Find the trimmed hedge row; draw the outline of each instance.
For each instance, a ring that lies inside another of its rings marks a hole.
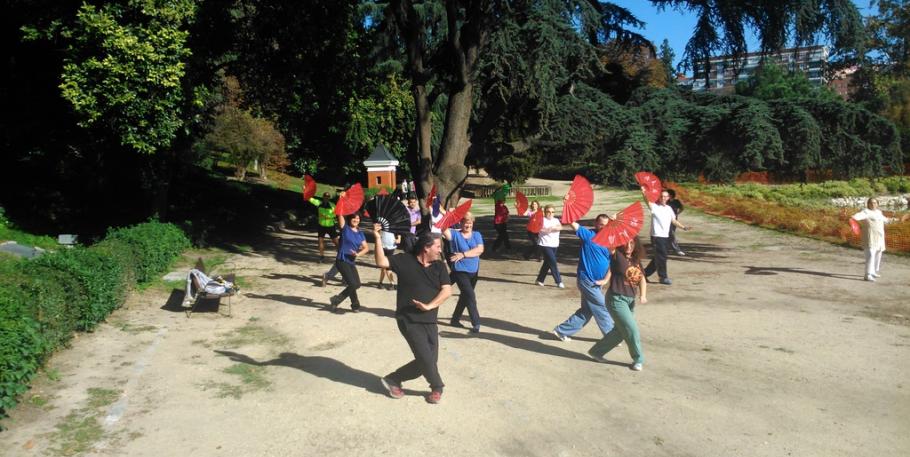
[[[74,331],[91,331],[115,309],[122,305],[132,287],[151,280],[166,269],[181,252],[190,247],[190,242],[181,230],[173,225],[153,221],[131,227],[110,230],[105,240],[88,248],[78,247],[47,254],[31,260],[23,260],[7,256],[0,257],[0,418],[16,403],[18,396],[26,391],[31,380],[47,356],[70,340]]]

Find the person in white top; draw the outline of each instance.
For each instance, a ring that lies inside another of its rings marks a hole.
[[[547,273],[551,272],[557,287],[564,288],[558,268],[556,252],[559,245],[559,236],[562,229],[562,224],[559,219],[555,217],[555,208],[551,205],[547,205],[544,209],[543,225],[538,234],[538,246],[543,258],[543,262],[536,280],[536,284],[543,287]]]
[[[669,234],[671,225],[688,232],[689,228],[677,221],[674,210],[668,203],[670,196],[667,190],[663,190],[657,203],[648,201],[644,186],[642,189],[643,196],[651,211],[651,244],[655,251],[653,258],[644,271],[646,279],[656,271],[662,284],[668,285],[673,284],[667,273],[667,261],[670,244]]]
[[[866,281],[874,282],[876,278],[880,277],[880,271],[882,255],[885,250],[885,237],[884,224],[889,221],[878,208],[879,204],[876,198],[869,198],[867,201],[867,207],[852,216],[852,219],[863,222],[861,225],[862,231],[861,235],[862,245],[865,252],[866,265],[865,276]]]

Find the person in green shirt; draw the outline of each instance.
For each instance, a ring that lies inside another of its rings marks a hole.
[[[321,200],[315,197],[310,198],[309,202],[317,207],[318,215],[318,227],[317,232],[319,252],[319,262],[324,263],[324,241],[327,236],[337,248],[338,244],[338,234],[336,228],[336,217],[334,213],[335,205],[330,199],[329,192],[324,192]]]

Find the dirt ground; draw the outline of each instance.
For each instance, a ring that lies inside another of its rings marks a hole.
[[[600,335],[593,322],[568,343],[546,334],[578,307],[575,277],[578,245],[573,233],[563,232],[559,258],[567,289],[532,284],[540,262],[523,260],[517,251],[526,244],[523,220],[515,217],[512,224],[513,251],[483,259],[477,292],[483,327],[479,335],[445,325],[457,299],[453,296],[440,311],[440,369],[447,386],[441,405],[429,405],[422,399],[428,388],[422,379],[405,384],[407,396],[397,401],[386,396],[378,380],[411,358],[393,320],[394,292],[375,288],[378,271],[367,263],[360,265],[362,313],[327,311],[328,297],[342,289],[335,283],[320,288],[319,275],[328,266],[317,264],[313,232],[276,232],[270,241],[233,256],[219,271],[239,274],[246,288],[233,302],[231,318],[210,309],[188,317],[179,309],[180,296],[152,289],[136,294],[97,331],[74,340],[72,347],[54,356],[0,433],[0,454],[10,456],[68,455],[195,456],[401,455],[566,456],[910,456],[910,259],[885,254],[882,278],[875,284],[862,281],[862,252],[686,211],[681,218],[696,229],[680,236],[687,257],[672,256],[669,265],[673,286],[650,285],[649,303],[636,307],[646,358],[643,372],[631,372],[625,346],[608,353],[609,364],[594,363],[585,352]],[[596,211],[620,209],[637,197],[631,192],[598,190]],[[494,232],[488,215],[477,222],[490,247]]]

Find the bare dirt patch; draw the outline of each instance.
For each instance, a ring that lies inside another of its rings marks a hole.
[[[625,346],[608,354],[609,364],[591,362],[584,353],[600,334],[591,324],[570,342],[560,342],[546,333],[575,310],[580,296],[574,285],[578,244],[571,233],[563,233],[559,259],[567,289],[532,284],[540,263],[521,259],[525,227],[518,217],[512,223],[513,252],[483,259],[477,291],[483,327],[479,335],[445,325],[457,299],[452,297],[440,312],[440,369],[447,386],[441,405],[426,405],[424,380],[406,383],[404,400],[385,396],[378,379],[411,358],[393,318],[394,292],[377,289],[378,270],[366,264],[360,266],[362,312],[329,313],[325,305],[340,286],[320,287],[318,277],[329,265],[318,263],[313,232],[275,232],[272,241],[225,258],[218,269],[249,279],[229,318],[210,310],[189,317],[168,304],[174,286],[153,287],[138,293],[93,334],[82,335],[47,364],[57,381],[41,375],[0,433],[0,454],[14,456],[94,455],[293,456],[301,455],[716,456],[904,456],[910,454],[910,391],[910,332],[907,327],[910,259],[885,254],[883,277],[877,284],[862,282],[862,252],[686,211],[682,218],[697,229],[680,235],[686,257],[670,257],[671,286],[651,285],[648,304],[636,306],[646,357],[644,372],[631,372]],[[592,214],[624,208],[635,193],[600,191]],[[477,223],[490,245],[494,234],[489,216]]]

